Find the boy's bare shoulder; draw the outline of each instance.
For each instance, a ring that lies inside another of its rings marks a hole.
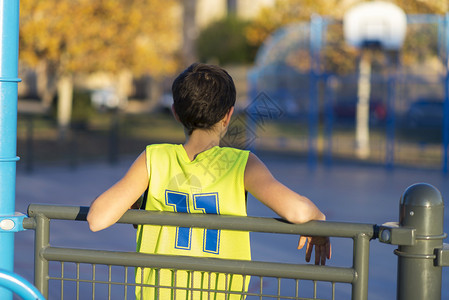
[[[249,154],[245,170],[245,182],[249,182],[255,179],[258,180],[267,176],[271,178],[271,174],[270,172],[263,162],[258,158],[256,154],[249,152]]]

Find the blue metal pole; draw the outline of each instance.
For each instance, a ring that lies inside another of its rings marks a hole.
[[[0,216],[10,216],[14,215],[15,209],[15,194],[16,162],[18,159],[16,155],[17,123],[17,86],[19,81],[18,76],[18,48],[19,26],[19,0],[0,0],[0,96]],[[0,268],[9,271],[13,271],[14,259],[14,233],[0,229]],[[0,288],[0,299],[12,299],[12,292],[4,288]]]
[[[394,156],[395,128],[396,124],[395,123],[395,106],[394,104],[396,96],[396,87],[397,65],[395,64],[393,68],[395,68],[393,72],[390,71],[388,82],[387,112],[386,137],[386,165],[387,169],[393,169],[394,165]]]
[[[0,286],[6,287],[10,290],[14,291],[14,293],[22,297],[22,299],[29,300],[45,300],[41,293],[30,283],[22,277],[14,273],[8,271],[0,270]]]
[[[319,100],[318,95],[318,84],[320,73],[320,53],[322,41],[322,33],[323,21],[321,16],[317,15],[313,15],[310,24],[310,58],[309,91],[308,128],[309,126],[308,147],[308,165],[310,169],[315,169],[318,161],[317,147],[319,118],[318,103]]]
[[[444,25],[445,31],[445,56],[444,60],[446,73],[445,82],[444,114],[443,133],[443,150],[442,169],[444,174],[448,174],[448,155],[449,133],[449,13],[446,13],[445,20],[445,27]]]
[[[333,147],[332,138],[334,122],[334,114],[333,110],[334,102],[334,85],[333,83],[335,79],[333,74],[326,77],[325,94],[325,136],[326,144],[325,163],[327,167],[330,167],[332,163],[332,153]]]

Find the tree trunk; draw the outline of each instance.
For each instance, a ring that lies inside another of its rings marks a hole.
[[[58,79],[57,86],[58,99],[57,120],[60,139],[62,140],[66,139],[67,134],[71,121],[72,110],[73,100],[73,79],[71,75],[63,75]]]
[[[57,92],[56,75],[55,71],[50,62],[45,61],[40,63],[36,69],[37,75],[37,87],[38,93],[41,99],[42,106],[46,109],[49,109]]]
[[[133,73],[128,70],[121,70],[117,77],[117,86],[116,91],[117,95],[119,98],[119,105],[118,103],[119,108],[124,109],[125,109],[128,103],[128,98],[131,93],[133,76],[132,74]]]
[[[183,6],[183,36],[182,57],[183,62],[184,66],[188,66],[197,60],[196,56],[197,57],[195,49],[195,42],[197,38],[198,32],[196,22],[196,18],[197,0],[182,0]]]
[[[228,15],[232,15],[236,16],[237,14],[238,5],[237,0],[227,0],[227,13]]]

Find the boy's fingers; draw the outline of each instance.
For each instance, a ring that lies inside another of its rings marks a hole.
[[[326,258],[326,254],[325,249],[323,245],[315,245],[315,265],[325,265]]]
[[[320,246],[316,245],[315,246],[315,265],[319,265],[321,257]]]
[[[297,248],[298,250],[303,248],[307,240],[307,237],[303,236],[300,236],[299,243],[298,241],[298,246]]]
[[[332,254],[331,244],[329,239],[327,238],[324,242],[320,241],[312,241],[312,237],[301,236],[298,244],[298,249],[302,249],[307,242],[305,258],[306,262],[310,262],[313,250],[315,246],[315,265],[325,265],[326,259],[330,259]]]
[[[326,246],[324,245],[322,246],[321,247],[321,265],[325,265],[327,256]]]
[[[305,258],[306,262],[310,262],[312,252],[313,248],[313,245],[311,245],[310,240],[310,238],[306,236],[300,236],[300,237],[297,249],[302,249],[307,242],[306,251],[306,253]]]
[[[313,245],[311,243],[309,239],[306,247],[306,256],[305,258],[306,262],[310,262],[311,257],[313,249]]]

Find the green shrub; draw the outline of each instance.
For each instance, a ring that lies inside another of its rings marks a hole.
[[[215,22],[210,25],[201,32],[197,40],[197,53],[200,61],[207,62],[212,61],[222,65],[231,64],[245,64],[253,62],[257,49],[257,47],[250,45],[245,35],[246,27],[249,23],[233,15],[230,15],[221,20]]]

